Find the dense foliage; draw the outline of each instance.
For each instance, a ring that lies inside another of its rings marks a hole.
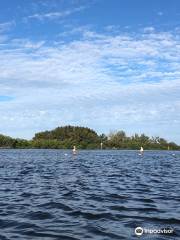
[[[63,127],[59,127],[51,131],[48,131],[37,133],[33,139],[33,143],[37,146],[41,148],[52,148],[50,147],[57,148],[72,148],[73,145],[75,145],[79,148],[85,149],[90,148],[96,148],[98,147],[100,143],[100,139],[98,135],[95,131],[88,128],[82,127],[67,126]]]
[[[93,130],[85,127],[71,126],[67,126],[63,127],[59,127],[51,131],[47,131],[36,133],[32,140],[16,139],[6,136],[0,134],[0,148],[40,148],[67,149],[71,149],[75,145],[79,149],[99,149],[102,145],[103,149],[139,149],[142,145],[146,149],[180,150],[180,146],[179,146],[173,142],[169,142],[163,138],[155,137],[149,137],[144,134],[139,135],[137,134],[128,137],[124,131],[119,131],[111,133],[108,135],[103,134],[99,135]]]
[[[31,146],[30,141],[22,139],[15,139],[8,136],[3,136],[5,135],[0,134],[0,148],[26,148]]]
[[[151,137],[151,138],[143,134],[140,135],[136,134],[130,137],[126,136],[126,133],[123,131],[117,131],[119,132],[109,134],[108,140],[104,143],[106,143],[106,147],[110,148],[125,149],[139,149],[141,145],[142,146],[146,149],[151,150],[149,149],[173,150],[180,150],[180,146],[179,146],[173,142],[169,142],[163,138],[155,137]]]

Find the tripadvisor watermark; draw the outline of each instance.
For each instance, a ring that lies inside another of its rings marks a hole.
[[[135,230],[135,234],[138,236],[140,236],[144,234],[165,234],[169,235],[168,234],[170,235],[174,233],[174,229],[168,227],[166,228],[157,229],[155,228],[148,228],[136,227]]]

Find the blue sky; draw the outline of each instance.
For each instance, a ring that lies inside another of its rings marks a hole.
[[[180,88],[180,1],[176,0],[169,1],[157,0],[146,1],[142,0],[94,0],[90,1],[80,0],[51,0],[46,1],[36,0],[0,0],[0,7],[0,133],[17,137],[31,138],[37,132],[68,124],[87,126],[94,129],[100,133],[123,129],[129,134],[144,132],[151,136],[160,136],[180,144],[180,100],[179,96]]]

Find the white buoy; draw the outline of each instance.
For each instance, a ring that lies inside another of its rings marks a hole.
[[[140,155],[143,155],[144,151],[143,147],[141,145],[140,151]]]
[[[73,146],[73,151],[72,149],[73,155],[77,154],[76,146]]]

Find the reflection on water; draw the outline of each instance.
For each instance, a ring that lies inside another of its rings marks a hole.
[[[81,151],[77,156],[72,156],[71,151],[55,150],[0,150],[0,239],[16,239],[20,240],[33,239],[41,239],[45,240],[58,239],[66,240],[85,239],[107,240],[116,239],[137,239],[134,233],[135,227],[158,228],[170,227],[175,229],[174,235],[170,237],[165,235],[142,235],[140,239],[179,239],[180,233],[180,177],[180,152],[160,151],[149,151],[145,152],[144,156],[139,156],[137,151]]]

